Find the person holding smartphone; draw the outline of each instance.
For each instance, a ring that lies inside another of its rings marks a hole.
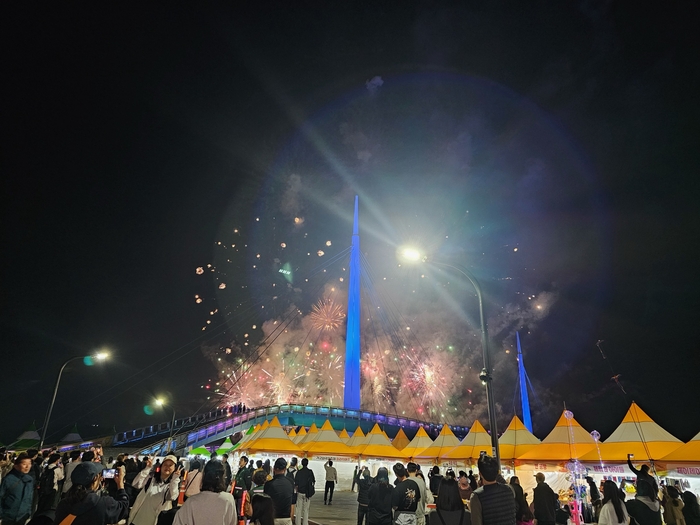
[[[129,512],[129,500],[124,488],[124,467],[115,470],[114,480],[118,487],[118,492],[114,498],[106,495],[100,495],[103,481],[101,464],[93,462],[80,462],[71,473],[72,486],[66,495],[60,502],[56,510],[54,523],[58,524],[70,522],[74,525],[103,525],[117,523],[121,520],[126,518]]]

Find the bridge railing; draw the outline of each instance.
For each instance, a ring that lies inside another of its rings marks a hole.
[[[365,421],[417,430],[421,425],[428,430],[439,430],[443,424],[430,423],[414,419],[361,410],[356,410],[325,406],[294,404],[283,404],[254,408],[242,413],[235,413],[231,407],[215,410],[207,413],[176,420],[173,429],[173,435],[187,433],[187,446],[236,428],[251,420],[268,419],[275,415],[282,414],[302,414],[312,416],[340,418],[356,421]],[[138,429],[117,433],[113,440],[113,445],[121,445],[160,435],[168,435],[170,431],[170,423],[166,422]],[[470,427],[448,425],[457,434],[466,434]]]

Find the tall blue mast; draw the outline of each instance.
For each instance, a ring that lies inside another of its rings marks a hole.
[[[517,348],[518,360],[519,378],[521,398],[523,421],[525,427],[532,433],[532,423],[530,410],[529,397],[527,387],[527,378],[521,348],[519,332],[516,332]]]
[[[360,245],[358,221],[358,196],[355,196],[353,233],[349,267],[349,283],[347,319],[345,370],[344,397],[344,407],[347,409],[360,410],[360,404],[360,281]]]

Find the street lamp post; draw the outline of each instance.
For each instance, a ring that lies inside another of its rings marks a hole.
[[[479,305],[479,309],[481,336],[483,359],[483,368],[479,376],[485,387],[486,392],[490,432],[491,442],[494,456],[498,462],[500,469],[500,452],[498,438],[496,416],[494,398],[492,388],[492,375],[488,337],[488,331],[484,309],[482,289],[479,282],[473,274],[465,268],[442,262],[430,260],[426,257],[421,255],[417,250],[406,248],[402,253],[404,258],[410,261],[418,261],[429,262],[436,266],[449,268],[458,272],[465,276],[470,282],[475,289]]]
[[[166,404],[165,400],[160,399],[156,399],[156,404],[162,407],[169,406],[172,410],[172,417],[169,430],[169,434],[166,449],[166,454],[170,452],[170,448],[171,446],[175,420],[175,408],[171,405]]]
[[[86,358],[83,356],[75,356],[65,361],[60,370],[55,385],[52,398],[46,415],[42,431],[42,434],[39,446],[40,451],[42,449],[44,444],[48,426],[52,413],[63,372],[67,365],[73,361]],[[103,352],[90,356],[97,360],[102,361],[108,357],[108,353]]]

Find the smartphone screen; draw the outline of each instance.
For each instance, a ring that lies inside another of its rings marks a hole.
[[[112,479],[115,477],[116,473],[116,469],[105,469],[102,471],[102,475],[104,479]]]

